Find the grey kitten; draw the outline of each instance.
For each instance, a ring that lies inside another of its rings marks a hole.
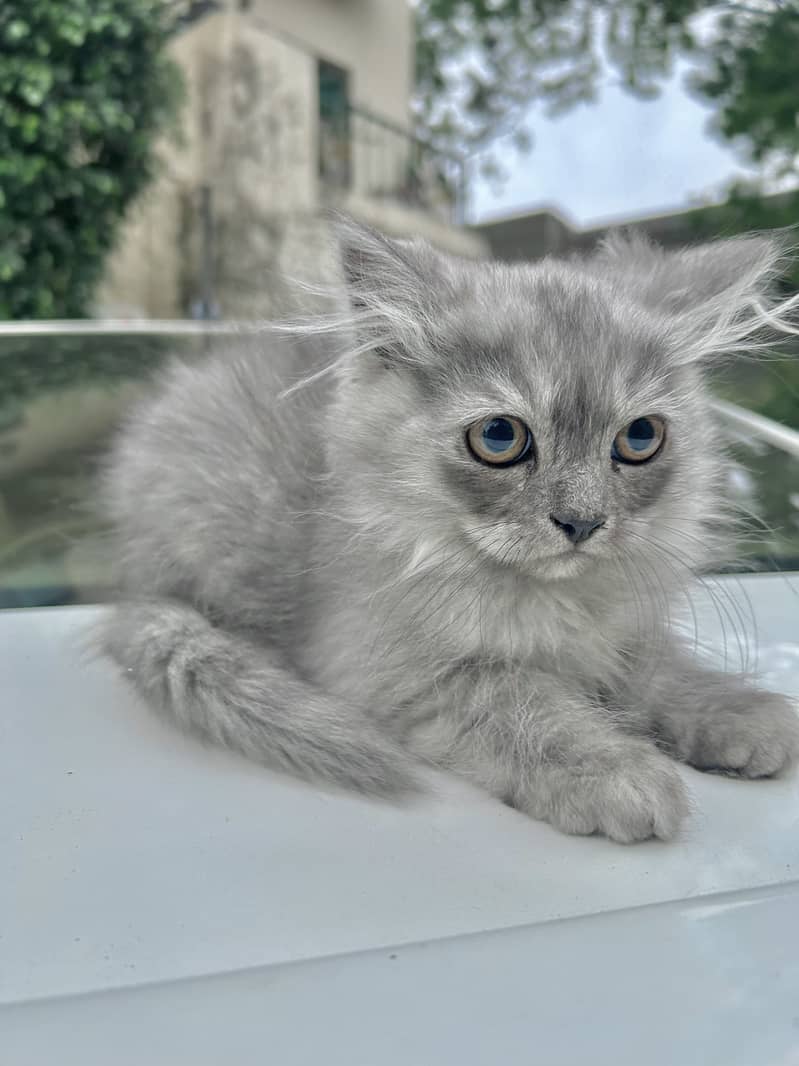
[[[520,810],[574,834],[599,832],[624,842],[674,835],[689,806],[674,760],[754,778],[783,772],[799,753],[799,719],[786,699],[696,661],[668,624],[694,575],[725,551],[724,458],[702,379],[702,363],[722,353],[763,346],[765,327],[784,329],[797,301],[767,302],[781,250],[771,238],[735,239],[669,255],[643,242],[617,238],[585,262],[508,265],[456,261],[419,242],[397,242],[354,225],[344,226],[340,241],[352,312],[344,322],[288,333],[273,329],[228,347],[200,366],[176,365],[164,375],[158,395],[133,413],[119,437],[105,477],[105,499],[116,530],[124,598],[105,625],[104,645],[149,703],[184,726],[269,765],[371,793],[395,795],[418,787],[417,767],[429,764],[459,773]]]

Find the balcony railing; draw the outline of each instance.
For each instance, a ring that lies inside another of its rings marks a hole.
[[[463,221],[465,186],[465,166],[463,158],[441,152],[427,142],[399,126],[362,108],[348,107],[333,115],[324,116],[319,123],[319,176],[324,188],[335,194],[347,193],[360,197],[391,200],[422,209],[448,222],[459,223]]]

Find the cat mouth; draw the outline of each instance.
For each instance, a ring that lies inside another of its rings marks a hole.
[[[525,573],[531,576],[552,580],[577,576],[583,574],[589,567],[598,563],[602,554],[593,549],[587,549],[585,545],[570,547],[544,555],[535,555],[535,543],[525,545],[519,536],[499,539],[495,542],[488,542],[472,533],[468,538],[477,548],[479,553],[504,569]],[[509,550],[509,542],[513,550]]]
[[[572,549],[530,561],[536,575],[548,579],[562,579],[576,576],[583,573],[591,565],[596,563],[597,559],[594,553],[588,553],[583,550]]]

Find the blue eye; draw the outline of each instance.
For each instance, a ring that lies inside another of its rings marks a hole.
[[[508,466],[521,461],[531,455],[532,447],[532,435],[528,427],[518,419],[510,416],[495,416],[478,421],[468,429],[466,437],[468,446],[474,458],[483,463],[496,466]]]
[[[611,450],[611,456],[615,461],[633,464],[644,462],[653,457],[659,450],[665,437],[665,425],[662,419],[655,416],[649,416],[636,419],[627,425],[615,438]]]

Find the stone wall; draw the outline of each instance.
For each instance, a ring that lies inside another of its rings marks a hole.
[[[160,149],[161,175],[134,207],[122,229],[97,299],[97,313],[114,316],[181,317],[208,311],[226,318],[277,316],[293,312],[304,299],[294,280],[329,285],[335,278],[335,259],[321,209],[335,206],[396,235],[423,234],[445,249],[468,256],[484,254],[485,240],[445,222],[448,204],[433,197],[423,210],[401,202],[411,143],[401,134],[409,119],[411,24],[409,9],[401,0],[249,0],[229,0],[224,9],[187,27],[171,45],[186,80],[186,94],[181,137],[165,140]],[[353,129],[351,182],[340,188],[319,181],[319,116],[317,55],[349,69],[351,101],[380,114],[384,125],[364,123],[372,143],[359,127]]]
[[[404,0],[248,0],[247,17],[254,23],[307,51],[347,69],[351,76],[350,85],[353,102],[370,110],[403,127],[408,124],[413,72],[413,25],[411,5]]]

